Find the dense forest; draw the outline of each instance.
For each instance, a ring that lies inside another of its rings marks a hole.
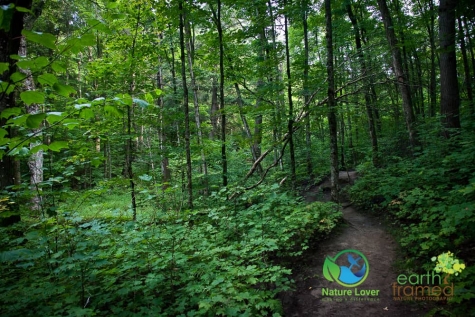
[[[401,265],[406,271],[423,272],[433,269],[432,257],[450,251],[467,266],[460,274],[449,274],[457,289],[449,302],[439,303],[434,311],[443,316],[472,316],[475,297],[475,229],[475,7],[471,0],[248,0],[48,0],[0,0],[0,272],[0,316],[283,316],[279,293],[294,288],[289,263],[341,225],[341,196],[349,197],[360,209],[386,219],[401,247]],[[330,179],[329,202],[304,203],[301,193],[325,179]],[[359,178],[351,188],[339,188],[339,171],[357,170]]]

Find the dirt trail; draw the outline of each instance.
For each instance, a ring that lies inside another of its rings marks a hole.
[[[397,278],[392,266],[396,259],[396,253],[397,245],[393,238],[385,231],[378,219],[361,214],[347,202],[342,204],[347,206],[343,211],[343,216],[347,224],[332,234],[327,240],[311,246],[309,251],[293,266],[294,277],[297,287],[295,291],[283,293],[281,297],[286,317],[306,316],[401,316],[407,317],[424,316],[422,309],[409,302],[393,301],[391,285]],[[354,249],[364,253],[369,263],[369,275],[361,285],[357,286],[358,290],[379,290],[379,296],[322,296],[322,288],[345,290],[351,290],[355,295],[355,288],[346,288],[334,282],[330,282],[323,277],[323,266],[326,256],[334,256],[339,252],[347,249]],[[328,199],[329,194],[325,190],[331,185],[327,181],[305,193],[305,199],[310,202],[322,197],[321,193],[323,188],[323,199]],[[340,180],[348,181],[348,172],[340,172]],[[350,184],[356,177],[355,172],[350,172]],[[376,301],[356,301],[363,298],[379,299]]]

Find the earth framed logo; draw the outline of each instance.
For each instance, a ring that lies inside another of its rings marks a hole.
[[[369,263],[365,255],[361,251],[351,249],[341,251],[333,257],[326,256],[323,268],[323,275],[328,281],[335,282],[344,287],[355,287],[363,283],[369,275]]]

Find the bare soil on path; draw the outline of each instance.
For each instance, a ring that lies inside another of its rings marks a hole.
[[[366,316],[409,317],[424,316],[429,309],[424,303],[417,304],[406,301],[397,301],[393,299],[393,284],[396,280],[397,276],[393,266],[397,259],[397,244],[378,219],[358,212],[349,202],[343,202],[343,216],[345,224],[341,226],[326,240],[310,245],[309,250],[292,265],[293,277],[296,283],[296,289],[281,294],[285,316],[289,317],[312,316],[323,316],[327,317],[340,316]],[[355,288],[346,288],[324,278],[323,273],[324,260],[328,256],[334,257],[339,251],[353,249],[362,252],[367,258],[369,265],[369,275],[363,283],[356,287],[359,291],[363,290],[379,290],[379,296],[322,296],[322,288],[345,290],[352,290],[352,294],[355,295]],[[329,194],[324,191],[331,185],[327,181],[313,188],[304,194],[306,201],[311,202],[319,198],[327,201]],[[340,180],[353,182],[356,177],[356,172],[340,172]]]

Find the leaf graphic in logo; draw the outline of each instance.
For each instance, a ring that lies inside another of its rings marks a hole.
[[[323,274],[326,279],[332,282],[337,281],[340,274],[340,268],[335,262],[334,264],[334,259],[327,257],[325,260],[323,268]]]

